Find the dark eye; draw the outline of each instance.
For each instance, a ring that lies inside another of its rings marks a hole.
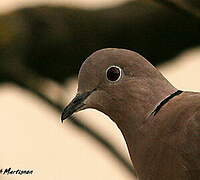
[[[121,68],[117,66],[112,66],[108,68],[106,72],[107,79],[110,81],[115,82],[113,81],[118,81],[120,79],[121,75]]]

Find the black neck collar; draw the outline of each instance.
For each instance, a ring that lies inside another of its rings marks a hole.
[[[173,93],[166,98],[160,102],[160,103],[151,114],[152,115],[154,115],[155,116],[166,103],[170,100],[176,96],[177,96],[183,92],[184,91],[178,90],[177,91]]]

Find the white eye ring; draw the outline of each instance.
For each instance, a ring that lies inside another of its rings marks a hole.
[[[122,75],[122,70],[119,66],[113,65],[111,66],[109,66],[106,71],[106,77],[108,81],[112,82],[116,82],[120,80]]]

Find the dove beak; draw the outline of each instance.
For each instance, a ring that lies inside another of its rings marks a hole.
[[[87,98],[95,89],[94,90],[85,92],[80,94],[78,93],[75,97],[64,109],[61,116],[61,120],[62,122],[69,117],[75,112],[77,112],[84,109],[86,104],[84,102]]]

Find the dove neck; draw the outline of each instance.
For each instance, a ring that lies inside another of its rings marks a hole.
[[[163,108],[163,107],[159,105],[166,101],[166,103],[176,95],[180,94],[182,92],[180,91],[179,91],[170,84],[167,86],[160,86],[155,89],[151,89],[151,96],[149,96],[149,89],[145,92],[144,90],[142,96],[138,95],[137,102],[138,105],[131,104],[130,103],[131,107],[127,108],[128,106],[125,108],[128,109],[134,106],[134,109],[132,109],[131,113],[124,114],[123,119],[120,119],[117,123],[117,124],[121,131],[124,137],[128,147],[130,156],[132,160],[133,164],[137,171],[139,175],[144,172],[143,166],[145,165],[146,159],[142,157],[146,157],[148,153],[146,151],[153,142],[153,140],[151,143],[151,137],[149,140],[148,134],[144,135],[142,129],[143,124],[153,119],[148,117],[150,116],[154,117],[158,115],[159,114],[155,115],[155,111],[156,109],[156,114],[160,110],[162,110],[158,108]],[[153,132],[153,129],[149,130]],[[149,132],[148,129],[147,132]]]
[[[141,83],[145,84],[145,87],[141,88],[141,84],[130,88],[128,90],[124,89],[125,93],[124,93],[128,99],[120,99],[121,101],[117,103],[118,106],[114,112],[115,113],[109,114],[111,118],[112,119],[116,122],[120,129],[124,129],[126,132],[130,131],[134,131],[134,130],[139,128],[143,123],[149,120],[149,118],[148,117],[152,115],[156,115],[163,107],[168,101],[172,97],[182,91],[179,91],[174,87],[165,79],[161,79],[160,81],[154,81],[150,83],[142,82]]]
[[[173,86],[166,80],[165,79],[163,80],[158,82],[154,81],[155,84],[149,83],[148,85],[146,82],[145,88],[138,88],[134,87],[128,91],[126,92],[128,97],[129,97],[127,102],[127,98],[119,104],[120,108],[118,108],[119,112],[116,112],[111,115],[111,118],[114,120],[121,130],[132,133],[138,129],[145,123],[150,120],[149,117],[152,116],[156,116],[169,100],[182,92],[178,90]]]

